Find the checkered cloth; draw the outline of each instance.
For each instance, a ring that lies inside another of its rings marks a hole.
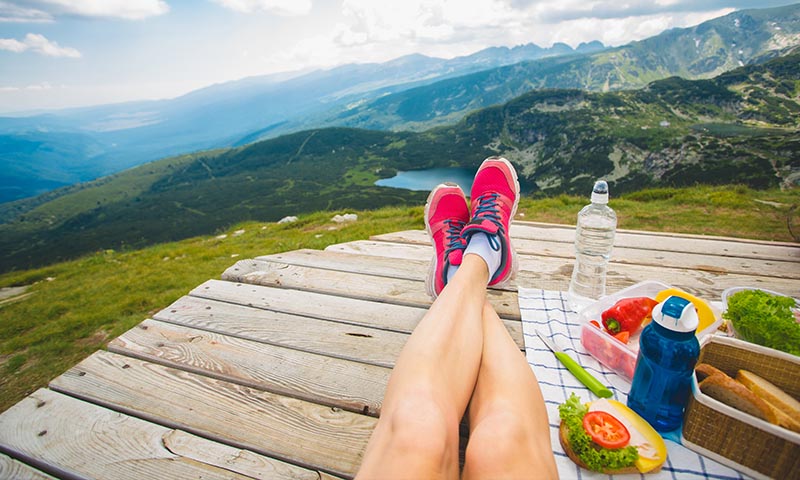
[[[581,469],[568,458],[561,447],[558,435],[559,420],[558,407],[573,391],[586,402],[597,398],[584,386],[559,362],[536,334],[537,329],[543,333],[612,391],[615,400],[626,404],[630,383],[601,364],[585,351],[580,342],[580,326],[577,313],[570,309],[564,292],[535,289],[519,288],[519,304],[522,318],[526,356],[537,378],[545,400],[550,426],[551,443],[555,453],[558,470],[562,479],[606,479],[610,476]],[[681,446],[679,434],[672,433],[666,436],[668,459],[658,474],[647,474],[647,480],[672,479],[738,479],[747,478],[738,472]],[[620,477],[640,477],[638,475]]]

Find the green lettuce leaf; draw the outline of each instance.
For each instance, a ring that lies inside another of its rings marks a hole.
[[[742,290],[727,298],[727,308],[722,317],[731,321],[739,337],[747,341],[796,355],[800,355],[800,326],[792,311],[795,306],[795,300],[785,296],[775,295],[759,290]]]
[[[601,472],[605,470],[623,468],[632,466],[638,458],[638,451],[636,447],[630,446],[618,449],[609,449],[603,448],[593,442],[583,427],[583,418],[588,411],[588,407],[573,392],[564,404],[559,405],[559,417],[565,424],[568,430],[568,441],[573,450],[583,462],[587,465],[590,470]]]

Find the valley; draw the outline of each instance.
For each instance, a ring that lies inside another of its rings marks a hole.
[[[393,177],[397,171],[453,167],[474,169],[489,155],[503,155],[517,165],[524,193],[537,198],[561,193],[586,194],[596,178],[608,178],[613,192],[622,193],[649,187],[740,184],[759,189],[792,186],[800,175],[800,83],[800,53],[790,53],[762,64],[742,67],[709,80],[686,80],[676,77],[653,82],[642,89],[603,93],[550,89],[536,90],[504,104],[479,110],[454,125],[434,128],[421,132],[396,132],[340,128],[324,128],[295,133],[241,147],[196,153],[157,161],[76,188],[41,204],[12,203],[0,205],[0,271],[33,267],[103,249],[131,249],[208,233],[244,220],[275,221],[287,215],[348,208],[361,209],[422,204],[427,192],[375,186],[377,179]]]

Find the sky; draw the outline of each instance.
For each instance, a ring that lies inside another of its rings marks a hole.
[[[573,46],[596,39],[612,47],[655,35],[669,28],[690,26],[741,9],[787,5],[798,0],[321,0],[0,0],[0,114],[5,114],[148,99],[173,98],[205,86],[252,76],[332,67],[349,63],[382,62],[413,53],[443,58],[466,55],[491,46],[512,46],[533,43],[546,48],[559,41]]]

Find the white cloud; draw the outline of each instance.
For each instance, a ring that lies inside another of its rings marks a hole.
[[[300,16],[309,14],[312,8],[312,4],[311,0],[213,0],[217,3],[225,7],[241,13],[251,13],[259,11],[280,15],[291,16]]]
[[[31,91],[37,91],[50,90],[56,87],[48,82],[41,82],[36,84],[30,84],[22,87],[14,86],[0,86],[0,92],[8,92]]]
[[[357,39],[366,42],[376,42],[387,43],[399,41],[448,41],[461,36],[463,32],[474,29],[493,27],[514,22],[514,9],[503,0],[395,0],[386,1],[360,0],[344,0],[342,4],[342,12],[347,23],[337,25],[337,29],[334,39],[344,45],[353,44],[352,40]]]
[[[580,18],[561,22],[554,24],[551,30],[553,37],[574,46],[579,43],[596,39],[607,45],[621,45],[636,40],[641,40],[658,34],[670,28],[680,28],[695,25],[714,18],[731,13],[734,9],[725,9],[711,12],[664,14],[657,14],[616,18]]]
[[[42,14],[50,16],[57,15],[71,15],[85,17],[119,18],[129,20],[139,20],[164,14],[169,11],[169,5],[163,0],[83,0],[79,1],[71,0],[35,0]],[[23,8],[13,4],[18,2],[3,2],[19,8]]]
[[[37,91],[46,90],[50,90],[54,87],[48,82],[40,82],[42,83],[28,85],[24,88],[27,90]]]
[[[38,23],[53,22],[53,17],[48,13],[37,9],[25,7],[4,1],[0,1],[0,23]]]
[[[17,53],[21,53],[29,48],[26,44],[15,39],[0,39],[0,50],[4,50],[13,52]]]
[[[79,51],[70,47],[62,47],[56,42],[49,40],[41,34],[28,33],[22,41],[14,39],[0,39],[0,50],[5,50],[17,53],[21,53],[29,50],[33,52],[48,56],[59,57],[78,58],[82,56]]]

